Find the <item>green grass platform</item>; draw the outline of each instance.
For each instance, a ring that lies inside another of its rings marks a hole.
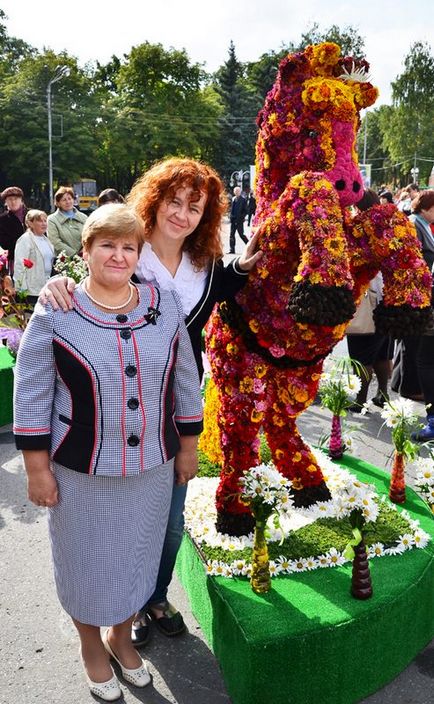
[[[12,406],[13,384],[13,372],[12,370],[15,364],[15,360],[6,347],[0,344],[0,426],[8,424],[12,422],[13,413]]]
[[[186,534],[177,561],[178,574],[190,600],[191,607],[220,665],[228,692],[234,704],[353,704],[375,692],[396,677],[434,637],[434,548],[432,540],[425,549],[412,549],[399,556],[375,558],[370,563],[374,594],[368,601],[359,601],[350,596],[351,565],[299,573],[273,579],[271,592],[263,596],[254,595],[246,578],[207,577],[199,552]],[[375,484],[379,493],[388,494],[389,475],[364,462],[348,457],[339,462],[362,480]],[[428,507],[411,489],[407,489],[407,500],[404,507],[426,532],[434,537],[434,520]]]

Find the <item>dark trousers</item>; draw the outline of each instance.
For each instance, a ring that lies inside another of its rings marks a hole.
[[[427,415],[434,415],[434,336],[421,336],[420,343],[417,351],[416,362],[418,374],[424,397],[425,405],[432,404],[427,410]]]
[[[391,383],[391,388],[404,397],[411,398],[421,394],[421,386],[419,378],[417,362],[418,352],[421,338],[417,336],[408,336],[399,341],[396,346],[394,362],[394,366]]]
[[[244,234],[244,220],[240,221],[231,221],[230,238],[229,243],[230,241],[230,252],[235,254],[235,233],[237,232],[244,243],[247,243],[248,241],[247,237]]]

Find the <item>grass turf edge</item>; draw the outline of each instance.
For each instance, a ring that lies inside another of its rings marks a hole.
[[[394,678],[432,638],[434,633],[434,554],[432,542],[423,550],[413,550],[396,557],[384,557],[370,561],[374,592],[373,598],[365,602],[354,600],[349,593],[351,567],[332,568],[278,578],[267,595],[260,597],[254,594],[246,580],[207,577],[199,554],[189,537],[185,536],[177,564],[180,578],[188,594],[192,609],[204,632],[205,637],[220,664],[229,694],[235,704],[285,704],[347,704],[354,703],[376,691]],[[341,463],[365,481],[373,482],[381,493],[387,492],[389,475],[355,458],[345,458]],[[421,527],[433,536],[433,521],[428,506],[409,488],[405,508],[421,522]]]

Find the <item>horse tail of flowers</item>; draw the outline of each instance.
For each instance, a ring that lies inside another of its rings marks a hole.
[[[219,426],[217,420],[220,407],[219,391],[213,379],[209,379],[206,386],[205,396],[204,417],[204,429],[199,440],[199,448],[206,456],[210,462],[221,465],[223,462],[223,455],[221,450]]]

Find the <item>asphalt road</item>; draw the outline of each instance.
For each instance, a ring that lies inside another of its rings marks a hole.
[[[0,704],[85,704],[92,700],[83,677],[78,651],[78,639],[70,621],[57,602],[51,570],[45,511],[27,501],[24,471],[19,453],[15,449],[10,425],[0,429]],[[154,684],[143,691],[122,685],[125,703],[141,702],[151,704],[230,704],[217,662],[205,643],[201,630],[191,613],[186,595],[175,577],[168,596],[182,612],[188,627],[188,633],[170,640],[155,630],[143,654],[151,663]],[[386,687],[364,700],[362,704],[434,704],[434,641],[432,641],[398,677]],[[391,445],[377,410],[364,418],[355,415],[353,419],[359,438],[358,456],[384,469],[390,469]],[[330,414],[314,404],[300,419],[299,426],[306,440],[315,443],[330,427]],[[344,342],[337,349],[336,354],[346,354]],[[417,404],[422,417],[424,410],[422,404]]]

